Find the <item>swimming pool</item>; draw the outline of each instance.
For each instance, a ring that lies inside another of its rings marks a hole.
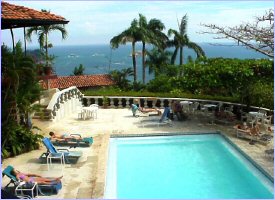
[[[240,198],[273,198],[274,194],[273,187],[273,182],[257,168],[236,149],[220,134],[203,134],[201,135],[165,136],[113,138],[110,139],[108,166],[104,198],[117,198],[148,199],[153,198],[157,199],[188,198],[229,198],[233,199]]]

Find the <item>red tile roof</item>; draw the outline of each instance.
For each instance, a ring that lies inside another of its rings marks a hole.
[[[32,26],[36,26],[46,24],[51,24],[64,23],[62,24],[68,23],[64,17],[47,12],[38,11],[33,9],[22,6],[15,5],[5,2],[1,2],[1,10],[2,10],[1,14],[2,28],[1,26],[2,30],[4,24],[4,29],[7,28],[11,28],[7,26],[18,27],[22,27],[27,26],[25,27]]]
[[[55,88],[64,89],[73,86],[75,86],[79,88],[96,87],[101,86],[108,86],[115,85],[115,82],[112,80],[110,75],[106,74],[102,74],[100,75],[90,75],[70,76],[59,76],[56,78],[52,79],[48,79],[50,88]],[[43,80],[42,87],[45,89],[47,89],[47,81],[45,80]]]

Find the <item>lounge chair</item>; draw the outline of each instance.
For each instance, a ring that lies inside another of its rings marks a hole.
[[[251,142],[256,142],[254,141],[260,142],[264,144],[266,144],[270,142],[272,138],[273,137],[267,134],[261,134],[259,130],[255,127],[254,128],[255,130],[252,130],[253,128],[249,128],[245,129],[239,128],[240,125],[237,125],[233,127],[236,131],[236,136],[239,138],[243,138],[250,139]]]
[[[14,194],[3,189],[1,189],[1,199],[32,199],[31,197],[27,195],[22,195],[24,196],[20,195],[14,195]]]
[[[274,159],[274,149],[266,149],[265,152],[265,156],[272,159],[273,161]]]
[[[172,122],[169,118],[170,113],[170,109],[169,107],[165,107],[163,114],[162,114],[161,118],[157,117],[153,117],[148,120],[141,120],[140,123],[141,123],[143,127],[148,126],[155,126],[155,125],[159,127],[159,126],[163,125],[167,125],[172,126]]]
[[[131,106],[132,113],[134,117],[145,116],[157,116],[159,115],[157,111],[145,112],[142,111],[137,105],[133,104]]]
[[[70,151],[67,149],[56,149],[52,143],[49,138],[45,137],[42,141],[45,146],[46,146],[47,150],[47,152],[42,154],[39,158],[40,160],[45,161],[48,159],[48,156],[53,157],[59,157],[60,159],[64,158],[66,164],[67,163],[76,163],[81,156],[82,156],[82,152],[80,151]]]
[[[93,138],[91,137],[84,137],[82,138],[80,134],[70,134],[70,136],[78,135],[77,136],[81,139],[75,139],[61,140],[63,141],[57,140],[59,139],[53,140],[51,139],[52,144],[56,146],[70,146],[70,148],[75,147],[89,147],[93,142]]]
[[[274,149],[268,149],[266,150],[265,151],[265,156],[274,160]]]
[[[22,186],[22,185],[27,188],[30,187],[30,184],[19,180],[10,172],[14,169],[11,165],[8,165],[2,172],[2,177],[7,176],[9,179],[10,177],[10,182],[3,188],[5,189],[9,188],[8,187],[11,183],[14,184],[14,188],[20,185]],[[38,191],[41,195],[45,195],[45,194],[49,195],[53,194],[57,194],[58,192],[62,187],[62,183],[60,182],[53,182],[52,184],[48,185],[42,184],[38,184]]]

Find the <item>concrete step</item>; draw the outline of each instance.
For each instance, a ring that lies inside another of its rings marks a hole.
[[[32,118],[34,119],[49,120],[51,119],[51,112],[45,108],[47,108],[47,105],[40,105],[41,107],[40,111],[36,111],[33,116]]]

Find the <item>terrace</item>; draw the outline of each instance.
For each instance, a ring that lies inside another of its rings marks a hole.
[[[253,145],[249,145],[249,140],[240,139],[236,137],[236,133],[231,124],[226,125],[222,124],[209,124],[206,119],[190,114],[186,121],[173,120],[173,126],[160,126],[162,127],[151,126],[141,127],[140,118],[133,117],[130,109],[126,108],[113,108],[105,109],[99,108],[97,119],[82,120],[78,119],[77,113],[73,113],[57,121],[59,122],[44,121],[37,119],[33,120],[34,125],[39,127],[43,136],[48,136],[49,131],[53,131],[59,133],[78,133],[84,136],[91,136],[95,139],[92,146],[88,148],[76,148],[72,150],[83,151],[83,155],[76,164],[67,164],[63,167],[57,163],[48,168],[47,164],[41,164],[37,158],[46,150],[44,146],[39,149],[11,158],[5,159],[2,164],[2,170],[8,165],[12,165],[23,172],[28,172],[40,174],[43,176],[57,176],[64,175],[62,181],[63,187],[57,195],[49,196],[38,196],[38,198],[72,198],[103,198],[104,192],[107,163],[109,139],[111,135],[138,134],[157,134],[166,133],[170,134],[179,133],[195,133],[220,132],[224,134],[247,154],[271,176],[273,177],[274,166],[273,161],[265,157],[264,150],[269,148],[273,148],[273,140],[266,146],[257,142]],[[2,179],[2,187],[8,182],[7,178]]]
[[[39,163],[38,157],[47,150],[42,145],[39,150],[35,150],[15,157],[6,159],[2,161],[2,169],[9,165],[13,165],[17,169],[23,172],[30,173],[36,173],[45,176],[57,176],[64,175],[62,180],[63,188],[58,194],[50,197],[55,199],[58,198],[103,198],[105,185],[109,140],[112,135],[141,135],[154,134],[159,135],[164,133],[169,134],[182,133],[180,134],[199,133],[220,132],[224,134],[243,151],[249,156],[271,176],[274,177],[274,165],[272,161],[265,157],[264,150],[274,148],[273,140],[266,146],[258,142],[253,145],[249,145],[249,140],[243,140],[236,137],[236,133],[231,123],[217,124],[211,122],[207,116],[202,117],[194,113],[188,112],[188,120],[181,122],[175,120],[172,126],[155,127],[157,126],[142,127],[139,118],[133,117],[129,106],[135,97],[109,97],[109,109],[99,109],[98,114],[96,119],[82,120],[75,111],[76,106],[79,100],[86,106],[95,103],[103,106],[102,96],[92,97],[84,96],[75,88],[70,88],[57,93],[52,97],[53,101],[47,102],[51,121],[46,121],[33,119],[33,125],[41,129],[40,133],[47,137],[50,130],[59,133],[78,133],[84,136],[91,136],[95,139],[92,146],[88,148],[75,148],[74,150],[83,151],[83,155],[77,163],[63,166],[59,164],[54,164],[51,166]],[[56,18],[46,21],[40,19],[23,21],[23,20],[4,18],[4,24],[3,29],[10,28],[26,27],[30,26],[43,24],[68,23],[64,18]],[[164,104],[170,104],[172,99],[166,98],[158,98],[152,101],[144,96],[145,106],[151,107],[155,105],[159,107],[163,108]],[[228,106],[232,105],[236,108],[241,108],[245,106],[238,104],[232,104],[228,102],[211,101],[195,99],[178,99],[181,100],[186,100],[203,104],[207,103],[224,104]],[[8,179],[4,178],[2,182],[2,186],[7,185]],[[265,110],[255,107],[251,110]],[[50,198],[47,196],[38,196],[38,198]],[[270,110],[266,110],[270,115],[274,113]],[[42,19],[47,18],[43,15]]]

